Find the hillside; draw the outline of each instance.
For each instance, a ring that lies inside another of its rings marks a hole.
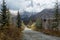
[[[44,10],[30,17],[30,19],[35,20],[38,18],[46,19],[49,18],[53,18],[54,16],[54,11],[55,13],[54,9],[44,9]],[[59,13],[60,13],[60,12],[59,11]]]

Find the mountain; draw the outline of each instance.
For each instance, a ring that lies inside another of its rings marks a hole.
[[[36,12],[31,12],[25,11],[23,12],[22,13],[22,17],[28,16],[29,17],[32,15],[36,14]]]
[[[30,12],[24,11],[22,15],[21,14],[21,18],[24,22],[26,25],[29,21],[31,16],[37,13],[35,12]]]
[[[55,10],[53,9],[44,9],[44,10],[30,17],[31,20],[35,20],[39,18],[45,19],[49,18],[53,18],[55,16],[53,16],[55,12]],[[60,14],[60,9],[59,12]]]
[[[35,14],[37,13],[35,12],[31,12],[23,11],[25,12],[20,12],[21,20],[23,20],[26,25],[29,21],[30,19],[30,15],[31,16]],[[17,15],[17,12],[11,12],[12,21],[15,23]]]

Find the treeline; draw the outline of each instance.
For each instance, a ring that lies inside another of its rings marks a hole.
[[[58,0],[56,0],[55,6],[54,9],[54,13],[53,18],[48,18],[48,20],[46,19],[42,19],[41,17],[36,19],[35,21],[36,25],[35,23],[36,28],[41,29],[45,29],[45,26],[44,27],[43,22],[46,22],[47,20],[48,24],[45,24],[48,25],[48,29],[53,30],[54,30],[58,31],[59,29],[60,22],[60,18],[59,7]],[[31,22],[33,23],[32,19]],[[47,14],[46,13],[46,15],[47,15]],[[33,20],[34,20],[34,19],[33,18]]]
[[[3,27],[8,26],[12,25],[11,24],[11,19],[12,21],[11,17],[11,14],[9,10],[9,7],[8,9],[5,1],[6,0],[3,0],[1,7],[0,18],[0,29],[3,29]],[[21,18],[18,10],[16,21],[16,27],[19,27],[17,28],[21,27]]]
[[[32,26],[28,27],[31,28],[33,30],[39,31],[50,35],[59,36],[60,38],[60,14],[59,10],[60,12],[59,7],[58,0],[56,0],[56,1],[54,9],[54,13],[53,18],[51,18],[45,19],[47,18],[43,19],[41,17],[36,19],[34,22],[31,20],[30,19],[30,24],[28,24]],[[47,14],[46,13],[46,15],[47,15]],[[49,16],[49,15],[48,14],[48,16]],[[34,19],[33,18],[33,20],[34,20]],[[32,24],[33,25],[31,25],[31,24]]]
[[[18,10],[16,21],[15,20],[16,24],[17,25],[14,25],[11,17],[11,12],[10,14],[9,7],[8,9],[5,1],[6,0],[3,0],[1,7],[0,16],[0,40],[22,40],[22,30],[21,26],[22,28],[22,23],[21,18],[19,12]]]

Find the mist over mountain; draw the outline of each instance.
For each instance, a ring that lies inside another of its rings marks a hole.
[[[45,9],[40,12],[31,12],[23,11],[25,12],[20,12],[21,18],[21,19],[25,21],[29,21],[30,19],[35,20],[39,18],[45,19],[48,18],[53,18],[54,16],[55,10],[53,9]],[[14,18],[16,18],[16,14],[15,17],[13,14]],[[60,14],[60,10],[59,8],[59,12]]]
[[[44,9],[44,10],[36,14],[31,16],[30,19],[35,20],[39,18],[46,19],[50,18],[54,18],[54,16],[55,10],[53,9]],[[60,13],[60,8],[58,12]]]
[[[23,12],[19,12],[21,17],[21,21],[22,19],[24,22],[28,21],[26,22],[29,22],[31,16],[36,14],[36,12],[32,12],[24,11]],[[14,23],[16,21],[17,13],[17,11],[14,12],[13,10],[11,13],[11,15]],[[15,14],[15,15],[14,16],[14,14]],[[26,24],[27,23],[25,23],[25,24]]]

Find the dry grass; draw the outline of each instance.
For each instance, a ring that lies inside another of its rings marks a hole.
[[[0,30],[0,40],[22,40],[22,34],[21,30],[23,29],[18,28],[13,25],[11,25],[7,27],[6,25],[3,29],[4,30]]]
[[[43,32],[44,33],[49,35],[56,36],[60,37],[60,31],[59,30],[57,31],[46,29],[44,29]]]
[[[36,28],[31,30],[42,32],[45,34],[49,35],[54,36],[60,37],[60,31],[56,31],[47,29],[38,29]]]
[[[31,27],[32,30],[42,32],[45,34],[49,35],[56,36],[60,37],[60,31],[59,30],[57,31],[46,29],[40,29],[36,28],[35,24],[32,24]]]
[[[31,25],[31,29],[37,31],[42,31],[42,29],[38,29],[35,25],[35,23]]]
[[[31,26],[32,31],[33,30],[36,30],[35,24],[34,22]]]

